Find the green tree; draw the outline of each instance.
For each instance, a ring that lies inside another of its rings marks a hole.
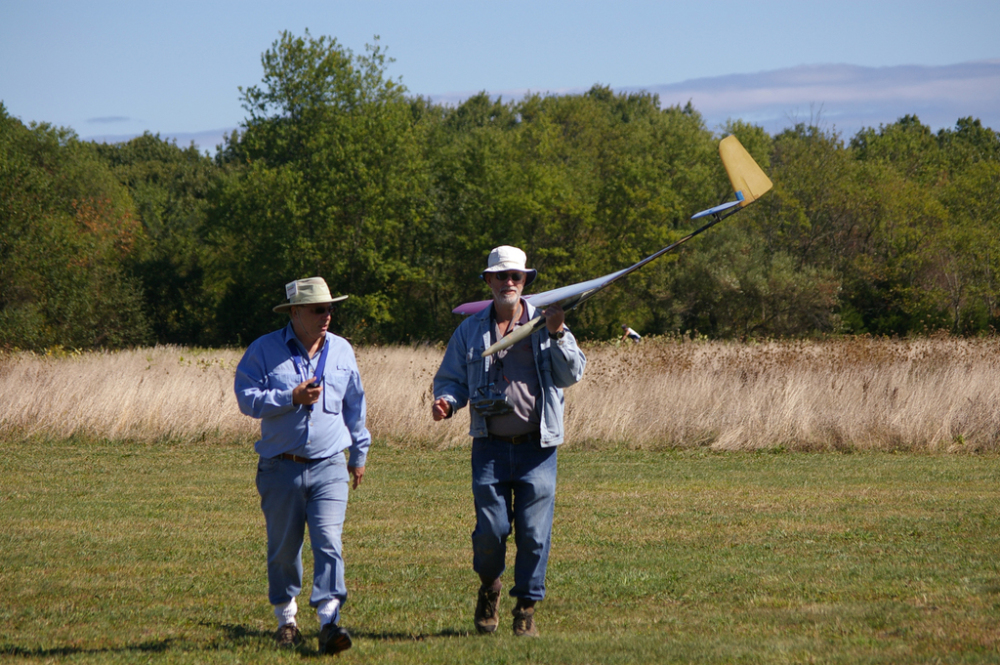
[[[996,253],[988,212],[971,197],[996,195],[982,175],[965,176],[969,168],[997,163],[1000,152],[998,135],[971,118],[960,119],[953,130],[941,130],[936,136],[914,116],[906,116],[893,124],[861,131],[850,143],[866,183],[866,217],[877,222],[867,253],[855,259],[856,274],[848,279],[852,303],[866,321],[865,328],[878,332],[906,333],[946,327],[959,334],[985,329],[991,317],[992,256]]]
[[[211,212],[216,233],[213,240],[220,253],[218,282],[225,285],[218,309],[223,338],[246,341],[273,327],[281,319],[269,313],[287,280],[314,275],[324,275],[333,290],[353,294],[345,304],[340,328],[359,340],[406,339],[408,317],[419,304],[412,296],[427,288],[421,248],[412,246],[430,220],[424,182],[426,175],[415,119],[401,84],[384,76],[387,59],[378,45],[368,47],[367,55],[356,56],[330,38],[295,37],[285,31],[262,58],[264,75],[261,87],[253,86],[243,91],[244,106],[249,113],[241,134],[228,142],[219,160],[241,165],[221,186]]]
[[[937,138],[942,154],[943,160],[952,174],[959,173],[969,166],[982,162],[1000,163],[1000,133],[983,126],[980,120],[968,117],[958,119],[954,129],[943,129],[938,131]]]
[[[916,115],[906,115],[890,125],[880,125],[879,129],[864,128],[851,140],[850,145],[857,160],[864,162],[878,162],[890,165],[908,180],[925,185],[931,185],[941,177],[944,166],[944,162],[939,143],[928,126],[922,124]]]
[[[840,323],[835,313],[838,303],[839,281],[832,270],[799,265],[788,253],[770,251],[761,237],[736,224],[718,228],[702,239],[698,250],[684,254],[677,263],[676,294],[672,309],[677,317],[677,327],[683,331],[693,331],[713,337],[746,339],[764,337],[801,336],[821,332],[837,332]]]
[[[159,343],[203,345],[213,341],[214,311],[204,285],[205,267],[213,258],[204,242],[209,194],[220,178],[221,170],[193,145],[184,148],[148,133],[123,143],[94,145],[96,152],[109,166],[120,182],[128,188],[144,231],[125,267],[142,282],[146,314]]]
[[[444,107],[417,100],[414,104],[422,137],[429,174],[427,186],[432,218],[423,231],[427,282],[425,291],[414,296],[426,305],[419,319],[414,321],[414,328],[421,331],[426,338],[447,339],[459,319],[449,312],[458,303],[486,298],[485,284],[477,277],[491,248],[500,244],[515,244],[522,241],[511,233],[507,208],[519,188],[514,176],[516,159],[515,138],[520,121],[515,104],[480,93],[471,97],[456,107]]]
[[[948,212],[948,222],[939,237],[936,270],[935,276],[945,297],[951,321],[951,330],[960,333],[980,332],[997,326],[1000,315],[998,310],[1000,258],[1000,159],[976,161],[954,178],[942,192],[941,199]]]
[[[143,234],[133,214],[131,199],[88,144],[80,143],[71,131],[44,125],[26,127],[0,104],[0,346],[36,350],[57,346],[76,348],[113,348],[144,343],[152,338],[142,310],[142,289],[122,271],[121,263]]]
[[[838,134],[799,124],[775,137],[771,164],[775,190],[758,204],[751,220],[771,252],[784,252],[795,259],[797,269],[809,267],[837,275],[841,286],[839,316],[842,330],[854,333],[903,334],[929,316],[935,309],[925,290],[929,261],[930,231],[940,225],[942,211],[926,187],[922,187],[905,173],[924,172],[920,167],[897,168],[893,158],[858,148],[845,148]],[[898,148],[878,135],[868,136],[869,148],[874,142],[884,155],[911,155],[907,150],[914,135],[923,136],[923,132],[911,131],[908,124],[904,130],[883,129],[883,133],[904,144]]]

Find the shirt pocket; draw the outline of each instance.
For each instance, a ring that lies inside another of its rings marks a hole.
[[[265,389],[274,390],[287,390],[295,388],[302,381],[296,372],[278,369],[267,374]]]
[[[351,378],[351,374],[349,369],[339,367],[335,369],[330,368],[324,373],[323,406],[324,412],[335,414],[341,413],[344,399]]]

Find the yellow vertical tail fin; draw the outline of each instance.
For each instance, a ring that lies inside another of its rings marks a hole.
[[[754,160],[734,135],[730,135],[721,141],[719,145],[720,156],[733,188],[741,202],[741,207],[745,206],[757,199],[772,188],[773,183]]]

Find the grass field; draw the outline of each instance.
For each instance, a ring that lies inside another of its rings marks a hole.
[[[776,453],[564,448],[561,453],[554,543],[548,578],[549,598],[539,606],[540,640],[514,640],[506,620],[495,637],[470,634],[476,584],[469,568],[472,521],[467,448],[430,449],[377,442],[373,446],[364,486],[351,496],[345,540],[350,596],[342,621],[355,636],[355,647],[337,658],[343,663],[1000,663],[1000,457],[994,454]],[[300,617],[308,642],[301,651],[277,653],[270,642],[274,622],[265,596],[264,531],[253,482],[252,442],[123,443],[79,438],[8,438],[0,462],[0,657],[9,662],[275,663],[313,659],[318,628],[314,614],[303,607]]]

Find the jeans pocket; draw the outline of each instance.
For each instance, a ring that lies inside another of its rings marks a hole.
[[[278,458],[270,458],[260,457],[258,461],[257,470],[258,474],[264,474],[272,472],[278,468]]]

